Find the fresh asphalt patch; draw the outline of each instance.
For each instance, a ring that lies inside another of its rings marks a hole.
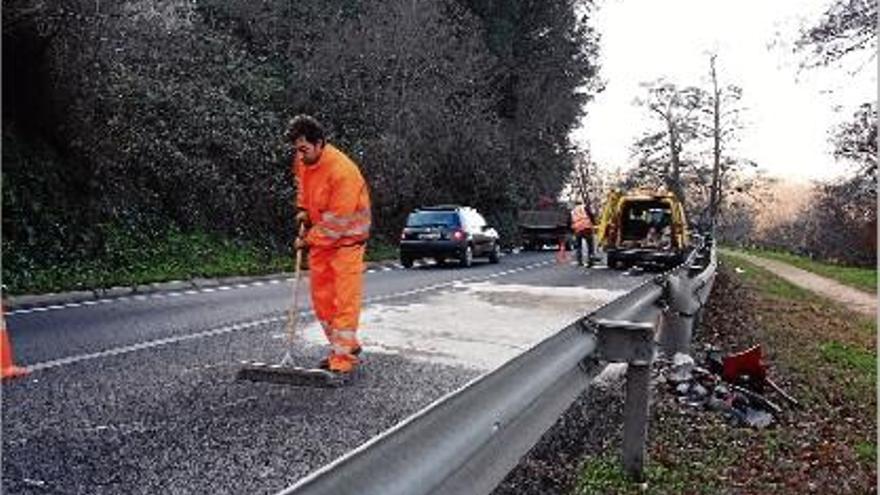
[[[4,386],[3,415],[4,493],[231,493],[275,493],[383,431],[478,375],[479,371],[410,360],[399,356],[366,353],[364,365],[356,382],[340,389],[314,389],[235,381],[238,361],[253,358],[254,337],[260,338],[270,360],[273,353],[267,332],[230,334],[211,341],[190,341],[171,346],[49,369]],[[315,345],[298,348],[294,359],[307,365],[317,362],[323,350]]]

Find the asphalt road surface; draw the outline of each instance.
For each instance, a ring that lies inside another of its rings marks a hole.
[[[597,307],[642,283],[647,277],[600,268],[588,269],[555,262],[553,252],[510,254],[495,265],[477,261],[471,269],[427,265],[407,270],[398,267],[370,270],[365,279],[365,305],[359,334],[365,346],[359,380],[341,389],[316,389],[236,381],[234,377],[241,360],[279,361],[286,350],[285,322],[292,291],[290,281],[268,281],[194,291],[161,293],[93,303],[14,311],[6,319],[18,364],[31,368],[31,374],[2,386],[2,492],[9,494],[152,494],[241,493],[274,494],[318,468],[369,440],[437,399],[512,358]],[[313,366],[326,352],[326,345],[309,310],[307,281],[301,285],[302,332],[293,349],[296,362]]]

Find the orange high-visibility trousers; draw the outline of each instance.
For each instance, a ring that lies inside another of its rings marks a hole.
[[[357,358],[352,353],[361,346],[356,335],[358,329],[363,289],[363,260],[366,244],[360,243],[355,245],[334,247],[311,247],[309,253],[309,265],[312,302],[317,317],[331,346],[329,361],[331,370],[347,371],[357,364]]]

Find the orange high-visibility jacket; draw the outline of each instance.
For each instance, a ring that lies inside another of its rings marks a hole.
[[[332,145],[326,144],[317,163],[308,167],[300,160],[293,164],[294,172],[297,182],[297,206],[307,211],[312,226],[307,234],[306,241],[310,247],[337,247],[363,244],[368,238],[371,221],[369,192],[365,181],[357,165],[344,154]]]
[[[578,233],[587,231],[592,229],[593,225],[591,221],[584,205],[577,205],[571,212],[572,228],[574,232]]]

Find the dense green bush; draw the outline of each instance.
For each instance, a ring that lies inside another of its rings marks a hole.
[[[486,212],[508,238],[514,235],[512,215],[541,195],[557,195],[572,168],[572,148],[568,136],[595,88],[597,39],[571,1],[395,0],[339,1],[139,0],[116,2],[18,0],[4,3],[3,30],[3,270],[6,280],[22,280],[39,270],[82,265],[116,256],[117,229],[139,249],[156,241],[170,242],[168,232],[205,233],[248,243],[270,251],[284,252],[292,237],[290,157],[283,135],[286,121],[297,112],[312,113],[327,124],[335,141],[362,165],[373,195],[375,237],[381,242],[394,243],[406,212],[416,205],[441,202],[471,204]]]

